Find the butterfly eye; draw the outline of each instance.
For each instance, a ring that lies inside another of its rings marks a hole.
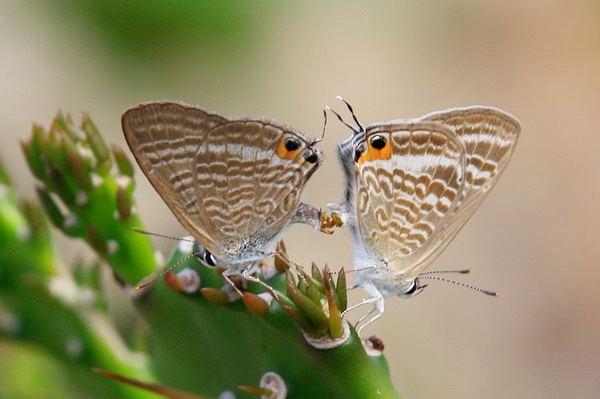
[[[371,137],[369,142],[372,147],[378,150],[380,150],[384,148],[387,142],[386,138],[383,138],[385,137],[378,135],[374,135],[376,136]]]
[[[317,154],[315,152],[311,151],[307,151],[304,155],[304,160],[309,163],[313,164],[317,162],[318,158]]]
[[[361,146],[361,147],[356,148],[354,152],[354,161],[357,162],[361,156],[365,151],[364,147]]]
[[[206,249],[202,255],[202,262],[210,266],[216,266],[216,260],[214,256],[207,250]]]
[[[403,294],[406,295],[411,295],[415,293],[418,287],[416,281],[412,281],[410,288]]]
[[[286,137],[284,141],[284,145],[287,151],[294,151],[301,147],[301,141],[294,137]]]

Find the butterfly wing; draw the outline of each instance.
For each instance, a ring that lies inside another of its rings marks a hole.
[[[436,241],[441,227],[446,224],[458,205],[463,192],[467,165],[464,144],[450,128],[434,121],[391,121],[373,124],[367,127],[365,144],[366,148],[355,163],[358,172],[356,182],[356,215],[358,230],[371,259],[379,259],[388,268],[401,275],[406,274],[431,248],[429,243]]]
[[[228,122],[210,131],[197,149],[194,168],[196,196],[202,218],[210,222],[213,229],[211,233],[219,242],[223,242],[229,253],[245,253],[249,257],[261,257],[261,248],[276,237],[289,222],[292,215],[298,206],[301,192],[306,182],[322,161],[322,154],[313,147],[303,133],[285,128],[272,122],[257,120],[240,120]]]
[[[199,108],[172,102],[156,102],[141,104],[126,110],[122,116],[122,127],[127,143],[143,172],[181,224],[208,250],[214,254],[221,254],[223,250],[210,234],[200,216],[201,213],[197,206],[197,197],[193,182],[194,159],[198,147],[205,136],[211,129],[228,121],[219,115],[209,113]]]
[[[519,121],[513,116],[498,108],[481,106],[471,106],[433,112],[423,116],[418,120],[440,123],[450,128],[460,137],[465,147],[467,168],[465,185],[461,196],[451,216],[451,221],[442,225],[437,238],[430,241],[415,265],[406,276],[407,281],[415,278],[427,267],[431,264],[456,235],[469,219],[498,180],[509,162],[517,142],[520,131]]]
[[[321,152],[312,147],[304,133],[284,128],[274,123],[258,120],[229,120],[201,109],[178,103],[165,102],[143,104],[128,110],[123,114],[122,123],[126,139],[140,167],[179,221],[204,247],[219,259],[236,263],[263,257],[262,246],[278,234],[289,221],[298,204],[302,188],[322,160]],[[293,145],[285,144],[291,140]]]

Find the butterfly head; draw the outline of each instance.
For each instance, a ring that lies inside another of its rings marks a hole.
[[[315,146],[318,141],[314,141],[309,143],[309,147],[305,150],[302,156],[304,162],[308,165],[318,165],[322,162],[323,156],[322,152],[318,149]]]
[[[211,267],[215,267],[217,266],[219,262],[218,262],[217,258],[215,258],[213,254],[208,251],[208,250],[204,249],[204,250],[199,252],[197,256],[198,260],[200,261],[207,266]]]
[[[339,114],[331,110],[343,124],[352,130],[353,134],[346,140],[352,151],[352,158],[354,162],[360,165],[371,160],[386,160],[391,158],[392,154],[392,143],[390,133],[385,131],[378,132],[369,127],[365,127],[358,119],[355,114],[351,105],[339,95],[337,98],[342,100],[348,108],[357,126],[353,126],[345,122]]]
[[[421,284],[418,278],[408,283],[410,284],[406,286],[407,290],[398,294],[399,297],[404,298],[410,298],[415,296],[422,292],[425,287],[427,287],[427,284]]]

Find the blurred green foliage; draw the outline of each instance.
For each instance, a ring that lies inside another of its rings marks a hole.
[[[181,0],[177,1],[165,0],[87,0],[77,1],[53,0],[53,6],[60,8],[63,13],[77,19],[84,19],[85,25],[100,33],[100,38],[113,50],[120,54],[135,58],[142,62],[157,62],[164,56],[201,50],[206,51],[218,50],[221,54],[225,54],[230,50],[241,50],[240,43],[246,41],[248,36],[259,30],[263,7],[276,6],[275,2],[254,2],[230,0],[211,1],[199,0]]]

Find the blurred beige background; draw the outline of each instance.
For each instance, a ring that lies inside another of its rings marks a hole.
[[[600,392],[600,257],[598,252],[600,177],[600,3],[592,1],[506,1],[302,2],[222,2],[223,6],[201,8],[207,18],[174,27],[145,18],[142,5],[97,1],[96,9],[59,1],[0,1],[0,122],[1,154],[22,194],[33,195],[32,182],[16,140],[27,138],[33,120],[46,126],[59,108],[75,114],[88,110],[108,140],[125,146],[118,121],[124,108],[143,101],[169,99],[198,104],[227,116],[267,116],[317,136],[322,132],[322,108],[326,103],[345,114],[344,106],[333,97],[339,93],[349,100],[363,123],[421,114],[453,106],[480,104],[498,106],[514,114],[522,121],[522,135],[512,161],[500,182],[463,230],[434,265],[435,269],[470,268],[472,273],[459,279],[502,293],[497,299],[451,285],[432,281],[423,294],[411,300],[388,299],[385,317],[364,332],[382,338],[396,388],[404,398],[593,398]],[[345,230],[328,237],[294,225],[285,239],[293,258],[302,263],[327,263],[333,268],[350,267],[350,238]],[[304,200],[318,206],[342,199],[343,181],[333,148],[349,131],[332,118],[322,145],[328,159],[306,187]],[[182,229],[140,173],[137,204],[149,230],[168,234],[182,234]],[[83,246],[62,251],[72,257],[85,252]],[[134,23],[148,34],[130,35]],[[364,296],[359,292],[352,292],[354,303]],[[156,241],[166,251],[173,243]],[[165,9],[165,18],[174,16]]]

